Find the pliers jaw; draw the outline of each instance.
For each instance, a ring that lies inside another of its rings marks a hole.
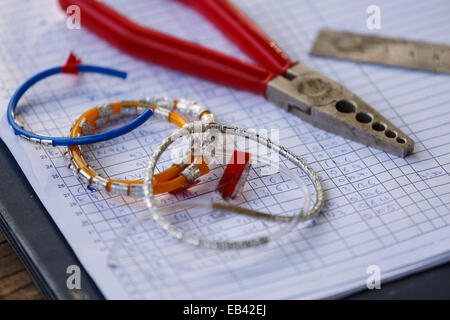
[[[397,156],[404,157],[411,153],[414,147],[414,141],[401,130],[384,117],[360,98],[343,86],[321,74],[301,64],[297,63],[290,68],[284,76],[276,76],[268,83],[265,93],[267,99],[275,103],[287,111],[319,128],[363,144],[372,147],[388,152]]]

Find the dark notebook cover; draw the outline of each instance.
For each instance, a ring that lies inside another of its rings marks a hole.
[[[3,234],[30,274],[35,284],[44,298],[51,299],[103,299],[103,296],[82,266],[39,199],[12,155],[2,140],[0,142],[0,229]],[[67,280],[70,275],[66,272],[69,265],[78,265],[81,270],[81,289],[68,289]]]

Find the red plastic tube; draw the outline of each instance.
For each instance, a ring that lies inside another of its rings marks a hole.
[[[180,39],[140,25],[125,17],[103,3],[93,0],[58,0],[64,11],[71,5],[76,5],[80,7],[82,25],[100,37],[129,55],[154,63],[158,64],[229,86],[248,91],[264,94],[266,84],[276,75],[263,68],[232,57],[211,49],[203,47],[191,42]]]
[[[220,192],[223,199],[232,199],[236,198],[238,194],[242,192],[243,189],[251,168],[251,154],[247,152],[236,150],[235,149],[232,156],[231,156],[229,161],[220,180],[216,189]]]

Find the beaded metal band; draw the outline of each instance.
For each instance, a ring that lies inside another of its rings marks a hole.
[[[283,228],[277,232],[277,236],[287,233],[299,223],[316,215],[322,207],[324,202],[323,188],[317,174],[301,159],[289,150],[254,132],[250,132],[244,129],[226,125],[218,124],[190,123],[176,130],[164,140],[155,150],[146,167],[144,178],[144,198],[150,214],[153,219],[170,235],[185,242],[198,246],[221,249],[238,249],[252,247],[267,243],[271,237],[265,236],[253,239],[240,241],[216,241],[202,238],[186,233],[169,222],[155,205],[154,194],[154,173],[157,162],[165,150],[176,140],[181,137],[191,135],[195,133],[204,133],[210,130],[216,130],[224,134],[231,134],[249,139],[260,143],[277,152],[304,171],[312,182],[315,190],[316,200],[313,207],[307,212],[302,211],[297,215],[291,218],[286,228]],[[219,202],[213,202],[213,208],[232,211],[231,205]],[[267,214],[256,212],[255,215],[267,215]],[[286,221],[286,218],[279,219]]]
[[[16,134],[25,139],[30,141],[47,145],[58,146],[65,146],[89,144],[108,140],[119,136],[129,132],[140,125],[148,119],[153,114],[150,112],[142,114],[131,122],[119,128],[104,133],[81,137],[58,137],[44,136],[33,133],[24,129],[22,125],[15,118],[15,110],[20,99],[30,87],[41,80],[56,74],[63,73],[63,67],[56,67],[41,72],[29,79],[21,85],[13,95],[9,103],[7,113],[7,118],[10,125]],[[121,78],[125,80],[127,73],[113,69],[87,65],[77,65],[76,70],[80,72],[97,73]]]
[[[168,214],[180,209],[196,208],[207,209],[213,209],[230,212],[243,215],[275,222],[291,222],[294,217],[290,216],[282,216],[259,212],[248,208],[242,207],[225,202],[220,202],[214,201],[210,202],[198,199],[188,199],[183,201],[171,204],[158,209],[162,215]],[[134,228],[142,223],[151,217],[151,213],[147,213],[129,224],[126,227],[119,235],[114,242],[110,249],[107,259],[109,265],[115,267],[120,265],[116,255],[123,243],[125,239]],[[293,181],[298,184],[303,194],[304,200],[302,212],[306,212],[310,205],[310,193],[304,182],[285,166],[285,168],[277,166],[278,170]],[[252,156],[256,162],[273,167],[275,167],[272,159],[266,158],[260,155],[256,154]],[[273,240],[285,234],[287,230],[283,229],[277,234],[273,233],[270,239]]]
[[[155,116],[171,122],[180,127],[188,123],[182,116],[169,110],[181,110],[192,115],[196,116],[203,121],[209,121],[214,120],[213,116],[206,107],[191,101],[183,99],[177,100],[166,97],[160,98],[155,97],[144,99],[140,101],[121,102],[105,104],[90,110],[81,116],[76,122],[72,128],[69,137],[73,137],[90,134],[96,125],[106,122],[111,115],[121,113],[129,115],[141,113],[149,109],[153,110]],[[80,179],[98,190],[102,190],[121,195],[126,195],[134,197],[143,197],[142,185],[143,180],[117,180],[104,178],[89,166],[82,156],[82,150],[80,146],[69,146],[67,155],[69,166]],[[192,163],[194,159],[188,156],[161,173],[155,175],[155,193],[157,194],[176,190],[193,181],[210,171],[204,161],[200,163]],[[184,108],[178,108],[181,104]]]
[[[176,111],[184,115],[188,115],[200,120],[204,123],[215,123],[216,121],[214,116],[207,107],[196,102],[191,100],[180,98],[182,99],[175,99],[171,97],[147,97],[139,101],[141,102],[171,110]]]

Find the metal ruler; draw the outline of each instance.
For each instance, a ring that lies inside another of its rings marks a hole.
[[[330,30],[321,30],[318,35],[310,52],[310,54],[314,55],[337,58],[393,66],[410,68],[443,73],[450,73],[450,46],[423,42],[381,37],[377,36],[334,31]]]

